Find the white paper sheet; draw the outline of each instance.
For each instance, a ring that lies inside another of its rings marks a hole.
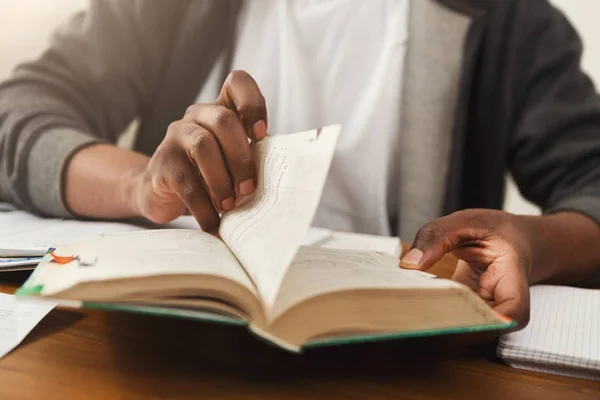
[[[65,244],[103,233],[113,233],[133,231],[159,227],[141,223],[105,222],[69,220],[42,218],[20,210],[15,210],[5,203],[0,203],[0,212],[0,257],[31,257],[45,254],[48,248]],[[164,226],[168,228],[199,230],[199,226],[192,216],[183,216]],[[329,231],[318,228],[309,231],[304,241],[307,245],[319,242],[329,235]]]
[[[0,293],[0,359],[10,352],[23,341],[29,333],[57,304],[47,300],[18,298],[13,295]]]
[[[12,204],[3,202],[0,202],[0,212],[2,212],[11,211],[15,209],[15,208]]]
[[[0,212],[0,257],[10,257],[43,255],[49,247],[54,247],[103,233],[111,233],[126,232],[159,227],[151,224],[137,223],[68,220],[62,219],[42,218],[20,210]],[[184,216],[165,226],[169,228],[190,229],[198,230],[198,223],[190,216]]]

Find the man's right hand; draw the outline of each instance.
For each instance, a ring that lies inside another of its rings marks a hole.
[[[250,75],[242,71],[234,71],[227,77],[216,103],[191,105],[182,119],[171,123],[164,139],[157,149],[144,170],[135,174],[132,195],[133,207],[144,217],[156,223],[166,223],[189,211],[196,219],[204,231],[214,233],[218,230],[220,220],[219,213],[232,210],[241,198],[252,194],[256,187],[256,169],[248,139],[259,141],[267,135],[267,113],[264,99],[256,83]]]

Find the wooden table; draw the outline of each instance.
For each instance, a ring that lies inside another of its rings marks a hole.
[[[431,338],[309,350],[302,355],[289,354],[263,343],[237,327],[218,326],[192,321],[95,311],[57,309],[52,311],[19,347],[0,361],[0,400],[25,399],[57,400],[76,399],[196,399],[200,398],[257,399],[369,399],[384,398],[407,399],[553,399],[600,399],[600,383],[521,371],[505,366],[495,358],[493,344],[475,347],[459,345],[445,338]],[[17,274],[0,274],[0,291],[12,293],[25,277]],[[456,260],[448,256],[434,268],[434,272],[443,277],[451,276]]]

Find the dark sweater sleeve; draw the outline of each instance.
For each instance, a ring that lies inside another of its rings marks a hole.
[[[545,0],[518,2],[523,9],[520,47],[517,52],[516,65],[518,102],[515,125],[510,143],[508,164],[518,186],[526,198],[542,206],[544,213],[551,213],[563,210],[575,211],[586,215],[600,224],[600,98],[591,80],[580,68],[582,44],[574,28],[561,12],[554,8]]]
[[[74,16],[55,33],[49,47],[36,61],[19,66],[11,79],[0,84],[0,200],[12,202],[27,210],[46,215],[64,217],[69,215],[63,196],[63,175],[69,159],[77,150],[94,143],[103,142],[115,143],[119,136],[127,126],[151,100],[176,34],[178,25],[178,16],[184,8],[184,2],[131,0],[92,0],[87,10]]]

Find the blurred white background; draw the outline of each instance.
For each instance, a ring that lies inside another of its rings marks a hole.
[[[71,14],[85,8],[88,0],[0,0],[0,79],[7,77],[16,63],[36,57],[47,44],[49,36],[54,29]],[[583,60],[583,66],[600,88],[600,26],[597,18],[600,14],[600,0],[551,0],[555,5],[562,9],[575,25],[584,41],[585,49]],[[506,199],[505,209],[510,212],[522,214],[539,214],[539,209],[523,199],[512,182],[509,183]]]

